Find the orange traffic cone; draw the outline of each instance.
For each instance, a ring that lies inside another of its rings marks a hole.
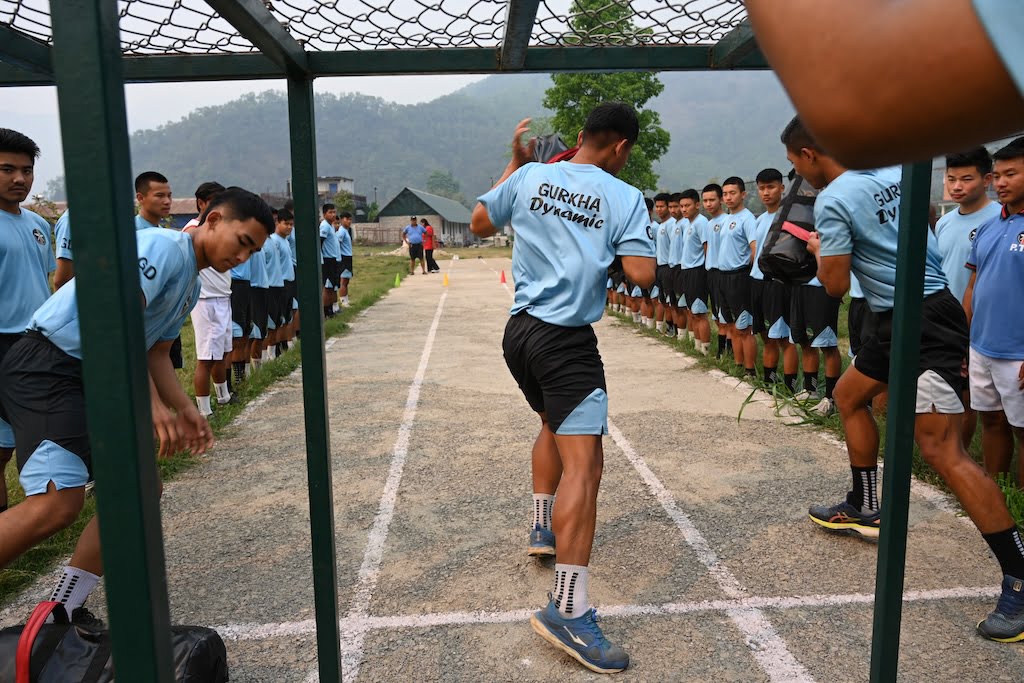
[[[504,270],[502,270],[500,276],[500,282],[501,284],[505,284],[507,282]]]
[[[443,286],[447,287],[449,285],[449,281],[448,274],[446,273],[443,278]]]

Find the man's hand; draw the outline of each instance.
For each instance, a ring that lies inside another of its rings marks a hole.
[[[522,136],[529,132],[530,118],[525,118],[519,122],[516,128],[512,143],[512,162],[510,165],[517,169],[534,160],[536,141],[536,137],[532,137],[524,147],[522,141]]]
[[[176,419],[176,425],[183,438],[183,447],[190,451],[193,455],[202,455],[213,445],[214,441],[212,431],[206,418],[202,416],[194,404],[179,412]]]
[[[807,251],[817,257],[820,252],[820,237],[817,232],[810,232],[807,242]]]
[[[151,402],[152,419],[155,437],[159,440],[158,458],[168,458],[182,448],[182,436],[177,426],[175,418],[171,411],[158,399]]]

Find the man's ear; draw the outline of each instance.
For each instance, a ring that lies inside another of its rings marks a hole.
[[[617,143],[616,142],[615,148],[616,156],[620,156],[624,154],[628,154],[631,148],[631,145],[627,139],[624,138]]]
[[[212,209],[206,216],[202,224],[212,229],[215,229],[223,219],[223,214],[217,209]]]

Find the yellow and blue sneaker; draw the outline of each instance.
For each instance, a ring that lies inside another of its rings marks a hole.
[[[809,510],[809,518],[814,522],[830,530],[853,532],[868,538],[877,539],[880,531],[880,511],[865,513],[845,500],[832,506],[819,505],[811,506]]]
[[[528,555],[533,556],[555,556],[555,537],[552,531],[544,529],[538,525],[536,525],[530,535]]]

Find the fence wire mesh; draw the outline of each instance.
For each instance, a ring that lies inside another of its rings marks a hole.
[[[508,0],[264,0],[262,4],[309,51],[499,47],[504,36]],[[541,0],[530,38],[530,46],[687,45],[715,43],[747,16],[740,0]],[[255,48],[202,0],[118,0],[123,53],[134,55],[252,52]],[[43,42],[52,42],[49,7],[51,0],[0,0],[0,23]]]

